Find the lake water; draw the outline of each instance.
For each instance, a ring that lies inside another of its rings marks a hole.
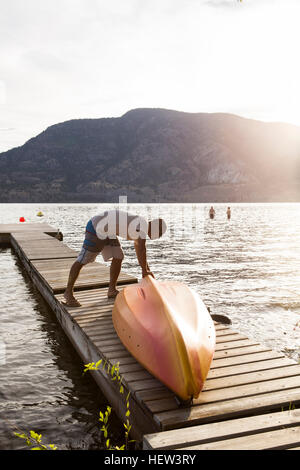
[[[216,215],[214,220],[208,219],[209,204],[158,204],[148,205],[136,204],[121,207],[149,218],[160,216],[167,220],[168,230],[163,239],[147,242],[149,265],[158,280],[172,279],[185,282],[197,291],[212,312],[229,316],[232,321],[232,327],[250,338],[279,351],[296,360],[300,358],[300,204],[232,204],[232,220],[226,220],[226,204],[214,204]],[[0,351],[5,346],[6,364],[0,365],[0,449],[19,449],[23,444],[11,435],[10,427],[12,423],[24,430],[33,429],[44,435],[46,442],[54,442],[61,448],[87,449],[102,447],[97,414],[106,408],[106,400],[88,375],[82,377],[82,363],[58,325],[54,316],[40,295],[28,280],[15,254],[9,249],[1,249],[0,254],[1,284],[0,289]],[[0,223],[16,223],[22,215],[29,222],[46,222],[62,231],[65,243],[78,251],[81,247],[85,225],[89,218],[102,210],[117,205],[85,204],[0,204]],[[122,245],[125,253],[123,270],[141,277],[132,242],[124,241]],[[111,430],[116,441],[122,442],[121,424],[114,415]],[[39,210],[45,214],[42,218],[35,216]]]

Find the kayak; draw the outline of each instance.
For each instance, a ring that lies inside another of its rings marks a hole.
[[[114,327],[123,344],[128,350],[148,371],[162,382],[179,397],[184,400],[198,397],[204,385],[213,357],[215,345],[215,328],[209,313],[199,295],[185,284],[174,281],[159,282],[151,276],[147,276],[139,283],[127,286],[117,295],[113,309],[112,316]]]

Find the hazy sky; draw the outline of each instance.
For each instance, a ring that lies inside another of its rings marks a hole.
[[[245,0],[241,3],[234,0],[0,0],[0,152],[21,144],[52,124],[75,118],[89,118],[119,116],[131,109],[139,107],[158,107],[193,112],[228,112],[263,120],[291,122],[300,125],[300,83],[299,38],[300,0]]]

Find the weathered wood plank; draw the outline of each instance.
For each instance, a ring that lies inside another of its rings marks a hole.
[[[53,238],[53,234],[48,234],[41,231],[35,230],[36,231],[28,232],[29,231],[23,232],[23,231],[11,233],[11,237],[14,238],[15,241],[19,243],[21,242],[45,240],[49,240],[49,239]]]
[[[96,328],[90,327],[81,327],[82,329],[86,334],[88,336],[91,334],[103,333],[108,334],[114,333],[115,330],[114,330],[113,326],[105,326]]]
[[[240,339],[242,340],[238,340],[234,341],[232,340],[220,342],[216,342],[215,351],[224,351],[228,350],[233,351],[231,350],[239,349],[241,350],[246,347],[255,346],[255,345],[260,346],[259,342],[252,341],[248,339]],[[215,353],[214,357],[218,357]]]
[[[295,365],[295,362],[290,359],[283,357],[276,359],[270,359],[243,364],[239,364],[235,365],[216,368],[213,367],[213,363],[208,375],[207,380],[218,378],[235,376],[238,375],[242,375],[253,372],[265,371],[266,370],[283,367],[291,365]]]
[[[30,233],[34,232],[42,234],[44,232],[54,236],[57,232],[57,230],[49,225],[44,223],[29,224],[25,223],[18,223],[14,224],[0,224],[0,245],[5,245],[9,246],[11,242],[11,234],[16,232],[23,233]]]
[[[28,261],[32,261],[38,259],[48,259],[71,258],[77,258],[78,254],[77,252],[53,237],[52,239],[47,241],[41,240],[42,241],[32,240],[29,242],[18,242],[12,238],[12,244],[16,251],[23,255]]]
[[[300,445],[300,429],[298,424],[297,426],[263,433],[254,435],[249,435],[232,439],[227,439],[223,441],[179,448],[181,450],[283,450],[290,446],[296,445]]]
[[[109,333],[109,334],[99,331],[100,332],[91,332],[89,336],[93,342],[97,339],[100,341],[103,340],[110,340],[110,339],[119,341],[119,339],[116,333],[114,332]]]
[[[0,234],[11,234],[17,232],[26,232],[39,231],[47,233],[55,233],[58,231],[46,223],[28,223],[24,222],[26,223],[18,223],[0,224]]]
[[[131,381],[130,384],[130,389],[134,392],[144,390],[149,390],[160,389],[162,386],[161,382],[153,377],[152,375],[149,379],[145,380],[139,380]]]
[[[209,403],[204,403],[200,406],[194,406],[175,410],[156,412],[154,417],[162,430],[184,427],[207,422],[220,421],[233,418],[265,413],[265,412],[287,408],[289,408],[292,403],[296,405],[300,402],[300,387],[258,394],[250,396],[241,396],[234,399]]]
[[[223,335],[219,334],[216,338],[216,343],[218,344],[226,342],[233,342],[243,340],[250,340],[244,335],[242,335],[236,332],[232,332],[234,333]]]
[[[17,242],[19,247],[23,249],[24,252],[32,250],[55,249],[67,248],[71,249],[66,244],[54,237],[43,233],[39,235],[39,238],[28,238],[24,236],[24,233],[21,233],[22,237],[16,233],[11,236]],[[32,236],[32,231],[31,234]]]
[[[40,261],[36,260],[31,262],[34,267],[45,280],[45,281],[54,292],[57,293],[66,289],[70,269],[75,260],[73,258],[68,260],[52,260],[47,263],[47,265],[41,266]],[[110,273],[110,267],[95,261],[84,266],[81,271],[75,285],[75,291],[81,289],[102,288],[109,285]],[[124,284],[128,284],[137,282],[137,278],[122,271],[121,272],[117,284],[119,285]],[[83,295],[81,299],[87,299]],[[80,295],[78,291],[77,296]]]
[[[268,380],[260,382],[223,388],[223,389],[202,390],[199,397],[193,400],[192,408],[200,408],[200,406],[216,402],[221,402],[225,400],[230,400],[243,399],[243,398],[266,393],[272,393],[295,388],[300,387],[300,375],[288,377],[281,379]],[[176,410],[178,407],[172,398],[169,400],[163,400],[147,401],[146,404],[149,409],[154,413],[166,411]]]
[[[262,351],[255,351],[245,355],[241,355],[230,357],[225,355],[225,357],[221,358],[214,357],[211,368],[215,369],[218,368],[222,368],[237,365],[252,363],[266,360],[271,359],[279,358],[283,358],[285,354],[278,352],[269,350],[269,349],[262,348]]]
[[[151,392],[146,391],[139,393],[139,399],[143,402],[147,402],[151,400],[157,400],[163,398],[169,397],[170,398],[174,398],[174,394],[170,390],[166,395],[165,391],[168,389],[162,387],[160,395],[157,392],[154,398]],[[242,366],[239,365],[232,368],[246,367],[246,371],[251,364],[253,367],[259,367],[260,364],[262,364],[265,371],[267,368],[267,363],[272,363],[272,359],[264,361],[260,361],[248,364],[242,364]],[[281,358],[279,359],[274,359],[275,363],[272,365],[277,365],[278,368],[281,364],[275,361],[284,361],[282,366],[290,365],[294,366],[295,362],[285,358]],[[224,369],[211,369],[209,373],[207,381],[206,382],[206,387],[210,380],[209,378],[215,370],[217,372],[221,371],[224,375],[224,371],[226,371],[227,367],[222,368]],[[244,378],[243,380],[244,370],[240,373],[238,369],[236,376],[237,380],[240,376],[240,382],[242,385]]]
[[[226,358],[231,358],[237,356],[247,356],[248,360],[249,360],[248,356],[255,353],[262,352],[267,352],[271,349],[267,347],[262,345],[255,344],[251,345],[252,344],[248,345],[243,346],[245,347],[235,348],[231,348],[227,350],[223,350],[223,349],[220,351],[216,350],[214,356],[214,360]]]
[[[173,449],[184,448],[188,445],[190,447],[208,443],[212,443],[212,449],[217,441],[221,441],[230,438],[234,438],[272,431],[282,427],[288,427],[300,424],[300,413],[295,410],[286,411],[231,420],[191,427],[178,430],[172,430],[144,436],[143,445],[143,449]],[[264,438],[264,434],[260,434],[260,439]]]
[[[259,382],[287,377],[297,376],[298,374],[300,380],[300,371],[300,366],[296,365],[290,365],[286,367],[280,367],[275,369],[259,371],[231,376],[207,380],[202,391],[206,391],[220,388],[224,390],[226,388],[244,384],[254,384]],[[299,379],[299,384],[300,386],[300,381]]]

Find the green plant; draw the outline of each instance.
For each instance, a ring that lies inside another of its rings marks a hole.
[[[291,411],[296,409],[296,407],[294,403],[293,402],[289,402],[289,405],[287,410],[286,411]],[[281,411],[285,411],[285,408],[286,407],[281,407]]]
[[[99,416],[99,421],[102,423],[101,430],[105,439],[106,450],[128,450],[130,442],[136,442],[133,440],[129,440],[129,436],[132,426],[129,421],[130,413],[130,405],[129,403],[130,391],[127,395],[125,400],[126,404],[126,421],[123,425],[125,429],[125,443],[121,446],[113,446],[110,444],[110,440],[108,436],[109,418],[111,414],[111,407],[108,405],[104,413],[100,411]],[[119,371],[119,363],[112,365],[101,359],[96,363],[93,362],[85,365],[84,372],[91,371],[95,371],[99,370],[101,365],[113,382],[116,381],[119,385],[119,390],[120,394],[124,394],[124,388],[122,384],[122,377]],[[42,434],[39,434],[31,430],[28,435],[24,431],[14,432],[14,435],[26,441],[27,446],[31,448],[31,450],[57,450],[57,447],[53,444],[42,444]]]
[[[23,432],[14,432],[14,435],[26,441],[27,446],[31,448],[31,450],[57,450],[57,447],[53,444],[43,444],[42,441],[42,434],[38,434],[31,430],[29,434],[27,434]]]
[[[104,413],[100,412],[99,415],[100,416],[99,420],[102,424],[101,430],[106,440],[105,442],[107,450],[128,450],[130,442],[136,442],[133,440],[129,440],[129,436],[132,426],[129,421],[130,413],[130,402],[129,404],[130,391],[127,395],[125,400],[126,404],[126,421],[123,425],[125,429],[125,443],[121,447],[115,446],[111,446],[110,441],[108,437],[108,425],[109,417],[111,413],[111,407],[107,405],[107,409]],[[103,363],[102,359],[95,363],[93,362],[85,365],[84,374],[88,371],[93,371],[98,370],[102,364],[102,368],[108,374],[112,381],[116,381],[119,385],[119,390],[120,394],[124,394],[124,388],[122,384],[122,377],[119,371],[119,363],[111,365],[105,361]]]

